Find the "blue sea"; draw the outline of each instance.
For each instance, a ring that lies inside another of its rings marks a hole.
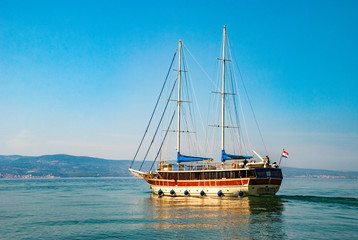
[[[151,194],[148,185],[141,180],[134,178],[74,178],[70,179],[0,179],[0,239],[171,239],[358,239],[358,179],[296,179],[285,178],[278,194],[274,197],[210,198],[200,198],[158,197]]]

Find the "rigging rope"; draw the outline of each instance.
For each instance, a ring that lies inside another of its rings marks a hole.
[[[140,166],[139,171],[140,171],[144,163],[149,152],[154,141],[157,134],[158,130],[160,126],[166,111],[168,105],[173,92],[177,81],[177,78],[174,82],[172,89],[166,104],[162,115],[158,124],[157,128],[150,144],[143,160]]]
[[[160,154],[162,147],[165,141],[167,135],[169,131],[169,127],[170,128],[176,112],[177,109],[177,107],[173,113],[172,117],[169,124],[164,137],[159,149],[155,158],[152,164],[150,169],[148,170],[151,171],[157,159],[159,154]]]
[[[241,113],[243,121],[243,123],[246,135],[247,142],[249,149],[253,149],[252,148],[248,132],[247,123],[246,125],[246,120],[243,108],[239,90],[238,83],[236,76],[235,71],[233,71],[234,79],[235,77],[236,87],[236,91],[238,95],[238,97]],[[235,60],[236,58],[232,55],[231,51],[230,51],[232,58],[232,62],[235,62],[237,65],[236,61]],[[242,142],[243,148],[246,149],[244,140]],[[230,42],[228,38],[228,43],[230,49]],[[241,79],[243,80],[241,76],[240,74]],[[247,154],[249,155],[248,151]],[[247,91],[246,94],[247,96]],[[253,112],[253,109],[252,110]]]
[[[194,60],[198,65],[200,68],[212,83],[215,87],[217,90],[218,88],[216,84],[209,75],[203,68],[199,63],[194,57],[186,46],[187,45],[182,44],[186,47],[185,48]]]
[[[263,138],[258,122],[254,111],[252,106],[251,101],[247,92],[246,86],[245,85],[244,80],[242,76],[241,71],[239,67],[237,62],[235,61],[236,66],[238,69],[239,75],[242,81],[245,92],[250,106],[252,112],[254,117],[255,122],[257,126],[261,139],[265,149],[267,156],[268,154],[268,153],[266,145],[263,139]],[[229,42],[228,43],[229,45]]]
[[[183,64],[184,75],[183,78],[183,87],[184,85],[183,92],[183,97],[187,99],[188,101],[188,111],[187,111],[187,109],[183,107],[182,110],[181,114],[183,122],[183,124],[186,128],[188,132],[189,133],[190,133],[190,129],[194,128],[194,125],[192,119],[192,111],[190,101],[192,98],[189,90],[188,83],[191,79],[190,80],[189,70],[187,67],[186,58],[183,50],[182,54]],[[185,141],[189,147],[189,152],[191,152],[190,150],[190,146],[195,145],[195,140],[191,142],[191,138],[186,136],[186,141]],[[189,125],[187,117],[187,112],[189,113],[188,115],[190,116],[191,122],[193,124]],[[193,136],[193,134],[188,134],[190,135],[188,136]]]
[[[240,133],[239,135],[240,129],[240,122],[239,113],[238,109],[237,102],[235,95],[239,98],[239,93],[236,87],[236,90],[235,88],[236,84],[234,83],[237,83],[234,71],[230,68],[228,68],[229,82],[228,86],[232,87],[231,88],[231,91],[234,95],[233,94],[234,113],[235,119],[230,121],[234,124],[236,124],[237,129],[237,135],[233,134],[233,139],[235,136],[239,146],[243,144],[243,139],[240,138]],[[228,57],[229,59],[232,58],[231,51],[229,47],[228,49]],[[231,114],[231,110],[230,113],[230,118],[232,118]],[[229,62],[232,66],[232,62],[233,61]],[[236,120],[236,122],[234,123],[234,120]],[[230,107],[229,110],[231,109]],[[234,150],[236,149],[235,147]]]
[[[194,86],[189,69],[188,69],[187,74],[188,72],[189,85],[191,89],[190,93],[192,93],[193,98],[195,105],[195,106],[197,109],[199,117],[201,122],[201,126],[206,139],[207,139],[205,130],[204,123],[200,109],[198,104],[198,100],[196,96],[196,92],[194,88]],[[195,132],[193,139],[193,141],[195,145],[194,149],[198,149],[200,150],[195,153],[198,154],[199,154],[199,152],[205,153],[202,148],[197,139],[197,135]],[[185,45],[185,48],[184,48],[199,66],[201,69],[206,75],[213,84],[213,80],[210,77],[196,60],[187,47]],[[193,127],[194,125],[194,121],[196,121],[196,119],[191,115],[192,111],[190,107],[190,115]],[[184,60],[185,62],[184,67],[188,68],[188,66],[187,62],[185,57]],[[208,145],[207,140],[205,140],[205,145]],[[188,93],[189,91],[189,86],[188,88]]]
[[[190,73],[186,59],[187,58],[183,58],[184,62],[183,66],[186,73],[185,76],[185,84],[186,88],[185,88],[188,100],[195,100],[193,102],[197,103],[196,99],[194,99],[193,94],[195,97],[195,92],[193,88],[189,88],[192,87],[192,82]],[[200,147],[197,140],[197,132],[195,131],[190,134],[186,137],[187,141],[188,152],[194,155],[198,155],[198,148]],[[188,104],[188,111],[190,119],[187,119],[187,117],[184,117],[184,120],[189,130],[189,128],[195,129],[195,123],[194,125],[195,119],[195,115],[192,114],[193,112],[192,104]],[[198,112],[200,115],[200,110],[198,107]],[[184,55],[184,50],[183,52],[183,57]],[[185,116],[186,114],[186,109],[185,111]],[[190,121],[188,124],[188,120],[190,120]],[[191,125],[189,125],[190,122]]]
[[[132,166],[142,145],[142,144],[147,133],[157,107],[162,94],[167,81],[169,75],[174,61],[175,59],[176,53],[177,55],[177,49],[172,59],[172,61],[165,79],[165,81],[160,92],[160,94],[158,98],[152,114],[150,118],[150,120],[143,136],[134,157],[130,166],[131,169],[132,167]]]

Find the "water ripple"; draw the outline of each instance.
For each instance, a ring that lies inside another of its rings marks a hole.
[[[302,195],[279,195],[278,197],[284,200],[294,200],[311,202],[326,203],[335,204],[350,205],[348,206],[358,207],[358,200],[357,198],[347,197],[332,197],[322,196]]]

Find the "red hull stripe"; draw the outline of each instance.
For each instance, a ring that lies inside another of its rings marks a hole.
[[[146,179],[148,183],[152,185],[167,186],[222,186],[243,185],[247,185],[249,181],[248,179],[242,179],[222,180],[203,180],[199,181],[193,180],[189,181],[185,180],[160,180]]]

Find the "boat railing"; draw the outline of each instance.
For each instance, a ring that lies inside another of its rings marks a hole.
[[[177,164],[161,164],[160,166],[160,170],[169,171],[192,171],[213,170],[219,170],[234,169],[245,168],[245,166],[242,162],[236,161],[238,162],[227,162],[221,163],[203,162],[197,163]]]

